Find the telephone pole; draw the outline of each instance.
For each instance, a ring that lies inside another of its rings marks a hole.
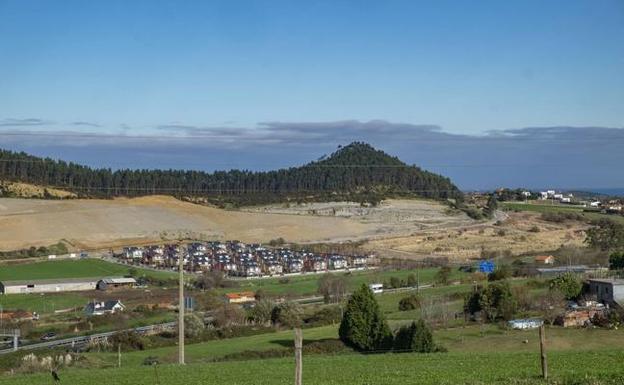
[[[295,338],[294,344],[295,348],[295,385],[302,385],[302,351],[303,341],[302,332],[301,328],[294,328]]]
[[[184,366],[185,362],[185,356],[184,345],[185,341],[184,330],[184,315],[185,311],[184,290],[184,277],[183,272],[184,268],[183,264],[184,260],[184,256],[179,254],[178,259],[179,257],[179,317],[178,326],[179,340],[178,344],[179,350],[179,364]]]
[[[539,329],[540,351],[540,358],[542,371],[542,375],[544,379],[548,379],[548,368],[546,350],[546,343],[545,328],[543,324],[542,324]]]

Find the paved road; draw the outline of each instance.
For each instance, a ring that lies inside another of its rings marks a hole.
[[[140,334],[150,333],[156,329],[170,329],[176,326],[177,322],[171,322],[167,323],[146,326],[130,329],[120,330],[84,336],[80,336],[44,342],[19,346],[17,350],[33,350],[47,348],[52,348],[62,346],[77,346],[84,345],[90,342],[106,338],[123,331],[133,331]],[[16,350],[12,349],[8,349],[0,350],[0,355],[14,352]]]

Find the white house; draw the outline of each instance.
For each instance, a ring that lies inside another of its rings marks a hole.
[[[85,313],[89,316],[96,316],[108,314],[114,314],[125,310],[125,306],[121,302],[120,300],[110,300],[108,301],[92,301],[88,303],[85,307]]]
[[[133,247],[126,247],[128,248],[124,248],[124,255],[126,259],[141,259],[143,256],[143,251],[141,248]]]

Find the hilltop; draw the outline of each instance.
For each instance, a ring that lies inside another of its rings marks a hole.
[[[51,189],[68,191],[82,198],[134,197],[159,194],[173,196],[198,203],[213,203],[221,206],[242,205],[288,201],[306,201],[349,200],[360,202],[376,203],[385,198],[396,196],[407,197],[411,196],[438,199],[462,199],[462,193],[448,178],[406,164],[398,159],[365,143],[355,142],[339,149],[330,155],[299,167],[261,172],[242,170],[218,171],[212,173],[188,170],[124,170],[98,169],[63,161],[36,157],[25,153],[0,150],[0,180],[46,186]]]

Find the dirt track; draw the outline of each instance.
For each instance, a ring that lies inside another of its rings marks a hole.
[[[463,223],[467,220],[464,215],[447,215],[445,206],[433,202],[413,201],[402,201],[390,202],[370,213],[356,216],[294,215],[290,212],[274,213],[268,209],[249,211],[229,211],[182,202],[169,197],[153,196],[133,199],[99,200],[74,200],[0,199],[0,250],[10,250],[32,246],[48,245],[64,239],[79,248],[112,247],[139,241],[158,241],[175,238],[176,234],[191,234],[216,239],[237,239],[248,242],[263,242],[280,237],[292,242],[308,242],[337,241],[403,235],[434,225],[447,225],[452,222]]]

